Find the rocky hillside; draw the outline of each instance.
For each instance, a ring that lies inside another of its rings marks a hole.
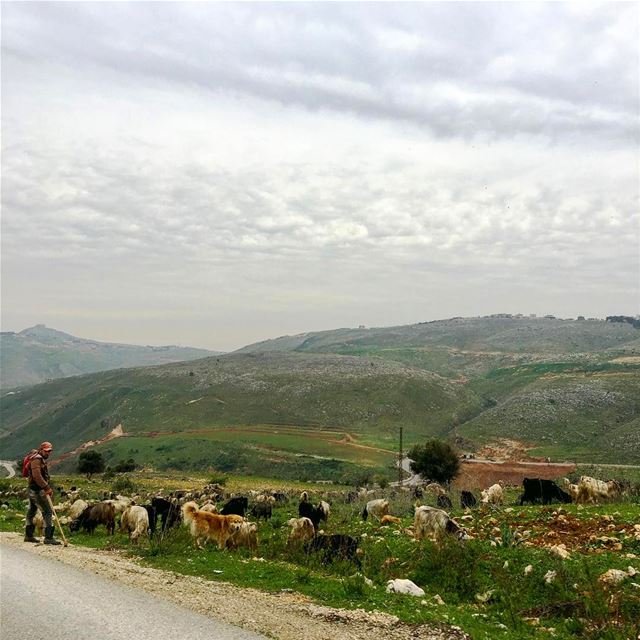
[[[475,415],[467,415],[449,434],[479,445],[501,437],[514,438],[534,447],[537,454],[579,460],[640,462],[640,434],[636,427],[640,409],[640,331],[630,324],[597,320],[565,320],[553,318],[483,317],[479,318],[458,318],[398,327],[346,329],[287,336],[247,346],[240,352],[259,353],[283,351],[348,354],[381,358],[436,373],[465,387],[482,407]]]
[[[119,368],[151,365],[191,360],[208,356],[215,352],[199,349],[174,346],[154,347],[107,343],[83,339],[41,325],[37,325],[16,333],[6,332],[0,333],[0,363],[1,367],[0,386],[5,389],[37,384],[49,380]]]
[[[534,455],[587,462],[638,463],[640,400],[640,358],[637,329],[631,326],[594,321],[565,321],[549,319],[471,318],[384,329],[348,329],[281,338],[228,354],[180,363],[105,372],[59,380],[3,394],[1,403],[3,432],[0,442],[8,456],[18,455],[46,436],[65,451],[103,437],[120,423],[126,436],[103,446],[115,456],[136,457],[154,464],[175,460],[180,469],[211,462],[232,470],[242,456],[245,472],[260,472],[262,463],[276,465],[286,457],[289,468],[297,456],[312,456],[319,466],[339,459],[353,465],[367,458],[379,468],[393,458],[400,426],[404,428],[405,446],[435,436],[452,439],[468,450],[505,437],[518,442]]]
[[[85,441],[101,438],[114,426],[121,423],[128,434],[173,432],[232,425],[298,425],[300,429],[333,428],[352,431],[371,442],[389,441],[393,450],[399,424],[405,426],[408,436],[417,439],[430,435],[444,435],[467,415],[475,415],[480,408],[476,395],[436,374],[376,358],[307,354],[236,354],[203,359],[193,362],[109,372],[55,381],[2,396],[3,436],[1,443],[8,456],[18,454],[35,439],[46,437],[65,448],[71,448]]]

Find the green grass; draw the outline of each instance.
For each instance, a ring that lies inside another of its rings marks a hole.
[[[152,438],[129,437],[117,439],[95,449],[104,454],[107,464],[114,465],[120,460],[132,458],[139,464],[162,470],[173,469],[206,472],[232,472],[246,475],[269,476],[292,480],[325,480],[351,484],[364,475],[391,476],[393,472],[388,464],[375,465],[357,464],[341,459],[325,456],[312,455],[279,448],[267,438],[259,445],[247,433],[239,432],[234,439],[188,435],[159,436]],[[73,457],[65,466],[67,470],[72,470],[77,462]],[[390,455],[388,461],[393,461]]]
[[[555,628],[555,638],[583,640],[635,638],[640,631],[640,596],[629,580],[613,588],[604,587],[597,578],[609,568],[625,569],[630,564],[640,569],[639,561],[627,558],[626,554],[640,555],[640,542],[619,533],[620,529],[640,521],[640,504],[629,502],[586,507],[564,505],[566,514],[584,522],[588,530],[605,514],[614,517],[615,526],[607,535],[619,537],[623,548],[618,552],[601,550],[596,543],[586,545],[562,562],[545,549],[516,543],[515,531],[529,530],[539,536],[552,526],[555,508],[528,506],[476,512],[473,521],[466,524],[475,539],[464,545],[451,540],[441,548],[429,542],[415,542],[398,527],[379,527],[375,521],[363,522],[359,516],[363,502],[349,504],[334,496],[327,531],[345,533],[360,537],[363,553],[363,573],[374,582],[375,588],[368,587],[349,562],[323,566],[316,557],[286,547],[286,520],[297,513],[297,500],[275,509],[272,521],[259,523],[259,561],[244,550],[220,552],[212,545],[197,551],[184,527],[159,541],[141,543],[136,549],[121,533],[109,538],[101,528],[94,535],[72,534],[71,543],[106,549],[124,549],[143,565],[274,592],[291,588],[319,603],[336,607],[368,609],[390,613],[413,625],[430,622],[458,624],[475,639],[549,638],[549,632],[541,628]],[[386,580],[397,577],[410,578],[426,591],[425,604],[419,599],[385,593]],[[140,479],[140,489],[199,486],[203,483],[175,475],[165,478]],[[0,511],[0,530],[20,531],[23,505],[14,498],[9,511]],[[402,518],[404,528],[412,523],[412,496],[390,494],[392,512]],[[56,480],[80,485],[89,497],[99,495],[106,483],[100,478],[91,483],[73,476]],[[229,480],[235,492],[261,485],[231,476]],[[543,577],[548,570],[558,571],[557,582],[546,586]],[[476,596],[494,590],[486,605],[479,602]],[[526,617],[539,618],[540,629],[526,622]],[[507,500],[511,504],[517,499],[517,492],[509,490]],[[436,593],[446,602],[442,606],[432,603]],[[16,484],[5,480],[0,483],[0,490]],[[530,564],[534,567],[532,575],[525,575],[524,568]],[[457,508],[453,515],[463,515]],[[500,542],[492,547],[493,538]]]

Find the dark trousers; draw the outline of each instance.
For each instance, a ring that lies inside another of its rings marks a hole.
[[[26,525],[33,525],[33,519],[38,509],[40,509],[42,513],[45,525],[45,527],[51,527],[53,514],[48,500],[43,490],[35,490],[30,487],[28,491],[29,503],[29,507],[26,516]]]

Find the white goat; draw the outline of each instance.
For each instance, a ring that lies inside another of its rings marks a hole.
[[[469,537],[464,529],[459,526],[445,511],[428,506],[420,506],[415,508],[414,523],[414,535],[416,539],[422,539],[426,537],[434,538],[437,541],[441,540],[445,534],[450,534],[461,540],[467,540]]]
[[[149,527],[148,511],[143,507],[134,505],[126,508],[122,514],[120,525],[120,530],[129,533],[129,538],[136,543],[139,537],[147,534]]]
[[[388,500],[384,499],[377,499],[368,501],[363,511],[362,516],[363,520],[367,520],[368,516],[370,515],[380,520],[383,516],[388,515],[389,511],[389,504]]]
[[[495,484],[486,489],[481,492],[481,502],[484,504],[489,504],[502,505],[504,498],[504,492],[502,486],[499,484]]]
[[[306,517],[299,518],[291,518],[287,523],[291,528],[291,529],[288,539],[288,543],[297,543],[312,539],[314,537],[315,533],[314,525],[310,519]]]

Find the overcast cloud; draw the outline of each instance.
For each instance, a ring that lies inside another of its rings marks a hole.
[[[225,350],[286,333],[359,325],[378,326],[502,311],[568,316],[639,312],[639,112],[638,3],[592,5],[472,3],[370,4],[3,3],[2,14],[2,330],[19,330],[37,321],[86,338],[148,344],[177,343]]]

